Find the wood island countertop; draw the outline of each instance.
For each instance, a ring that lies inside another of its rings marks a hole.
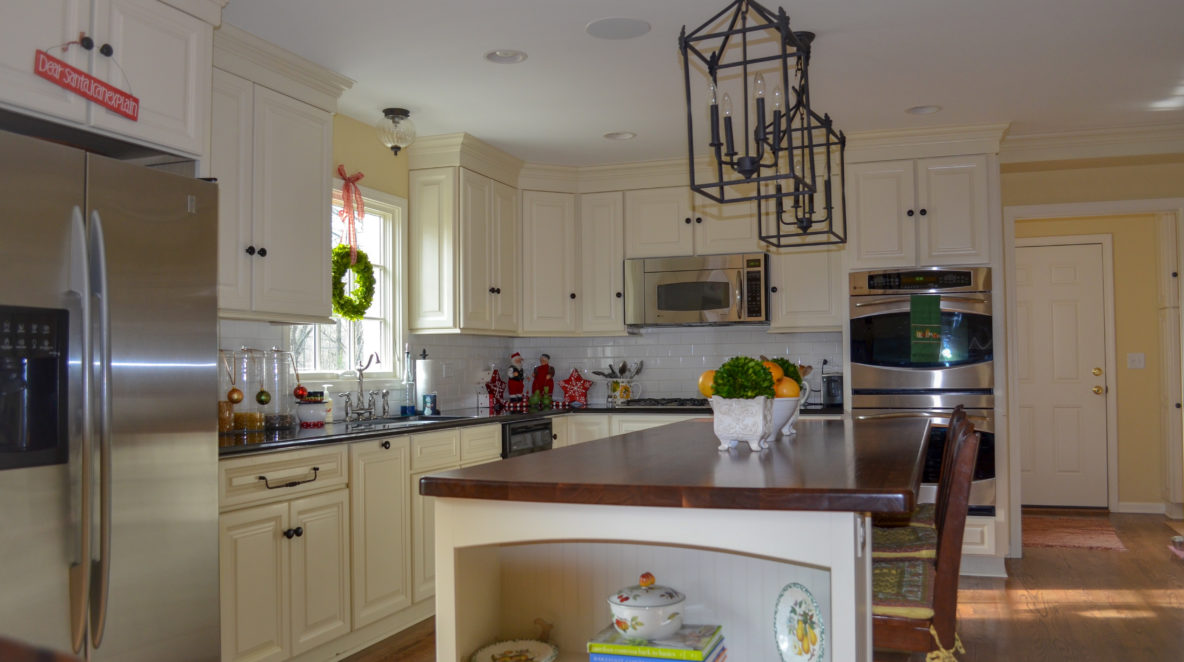
[[[772,441],[769,449],[754,454],[745,446],[720,453],[710,418],[686,421],[477,466],[433,474],[420,479],[420,493],[429,496],[495,500],[606,505],[768,510],[852,511],[874,513],[903,513],[913,509],[920,485],[929,427],[928,419],[826,420],[798,420],[795,436]]]

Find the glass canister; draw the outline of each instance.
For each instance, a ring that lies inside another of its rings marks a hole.
[[[231,368],[233,384],[226,397],[234,405],[233,432],[249,432],[262,431],[264,427],[264,414],[259,401],[266,398],[262,396],[264,392],[263,381],[263,351],[244,347],[233,353]]]
[[[263,414],[264,426],[265,430],[287,430],[297,426],[296,407],[297,403],[294,390],[298,382],[294,367],[294,359],[292,353],[274,348],[262,353],[262,387],[256,395],[256,403]]]

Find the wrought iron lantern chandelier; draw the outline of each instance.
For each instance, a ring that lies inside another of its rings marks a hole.
[[[810,105],[808,70],[813,33],[792,31],[784,8],[774,13],[753,0],[736,0],[690,34],[684,25],[679,38],[686,89],[688,150],[691,189],[718,203],[748,203],[755,200],[760,240],[778,248],[846,243],[844,159],[846,139],[842,131],[836,131],[829,115],[819,115]],[[696,128],[692,110],[706,101],[708,130],[697,132],[707,137],[706,150],[711,157],[703,163],[696,162]],[[742,93],[739,114],[725,89],[738,89]],[[707,75],[708,85],[692,81],[692,68]],[[692,93],[693,88],[706,90],[706,98]],[[772,78],[771,91],[765,78]]]

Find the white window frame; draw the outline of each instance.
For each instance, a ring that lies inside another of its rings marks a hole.
[[[390,239],[388,269],[389,285],[386,289],[388,300],[380,303],[389,311],[387,319],[391,346],[378,352],[382,362],[379,368],[366,371],[368,378],[388,380],[403,378],[403,354],[401,350],[408,334],[406,308],[407,296],[406,271],[407,199],[365,187],[359,186],[366,208],[374,207],[390,214],[392,219],[387,234]],[[301,372],[302,381],[306,383],[331,382],[343,379],[345,374],[353,371],[352,365],[342,372]],[[334,177],[332,198],[341,199],[344,181]],[[285,334],[285,344],[290,343],[290,334]]]

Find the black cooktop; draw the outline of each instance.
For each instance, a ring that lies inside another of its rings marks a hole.
[[[700,408],[709,406],[708,400],[704,398],[638,398],[625,401],[620,405],[626,407],[698,407]]]

